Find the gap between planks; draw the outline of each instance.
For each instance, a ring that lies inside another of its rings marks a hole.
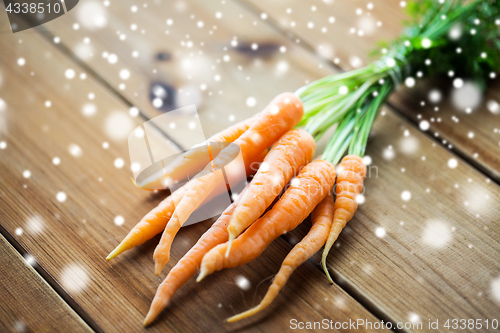
[[[342,73],[347,72],[344,68],[336,64],[329,59],[322,56],[307,42],[292,32],[284,28],[275,20],[273,16],[269,16],[266,20],[276,31],[281,33],[285,38],[289,39],[292,43],[300,45],[310,53],[324,61],[332,68]],[[438,144],[454,154],[475,169],[493,181],[498,185],[500,185],[500,177],[496,175],[478,162],[473,157],[468,155],[467,152],[457,149],[455,145],[450,148],[440,140],[428,131],[422,131],[423,134],[432,139],[432,141]],[[414,128],[419,129],[419,126],[417,122],[398,108],[394,104],[387,100],[384,104],[407,122]],[[259,16],[261,12],[257,6],[245,0],[234,0],[255,15]]]
[[[47,271],[40,265],[37,263],[31,267],[39,274],[40,278],[47,282],[49,285],[80,318],[94,331],[98,333],[104,333],[104,332],[91,317],[90,315],[86,313],[76,301],[72,299],[70,295],[65,291],[61,287]],[[11,235],[0,223],[0,233],[15,250],[24,258],[28,255],[30,255],[28,251],[25,250]]]

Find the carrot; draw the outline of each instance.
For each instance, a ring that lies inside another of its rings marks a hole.
[[[231,143],[238,139],[255,121],[259,114],[257,114],[240,122],[212,136],[205,141],[208,143]],[[205,149],[205,151],[195,149],[198,147],[194,147],[183,154],[183,157],[187,159],[192,159],[196,158],[198,154],[202,152],[205,153],[208,145],[203,145],[199,147]],[[214,145],[209,146],[213,151]],[[222,149],[226,147],[221,146]]]
[[[200,178],[197,178],[191,181],[190,186],[180,202],[176,207],[172,217],[168,222],[159,243],[155,249],[153,257],[155,262],[155,274],[159,276],[164,266],[169,260],[171,245],[175,236],[182,226],[184,222],[188,219],[190,215],[206,198],[198,193],[211,193],[220,181],[222,177],[222,173],[209,173]],[[186,202],[192,203],[192,206],[187,206]]]
[[[248,129],[258,116],[258,114],[231,126],[212,136],[199,146],[195,146],[177,157],[171,162],[163,168],[143,181],[143,185],[138,187],[146,189],[157,189],[166,188],[168,183],[174,183],[185,179],[194,175],[202,169],[210,161],[210,157],[208,143],[210,144],[211,153],[215,156],[230,143],[234,142],[237,139]],[[167,182],[167,177],[169,181]]]
[[[272,284],[260,304],[253,308],[240,314],[231,317],[226,320],[228,322],[234,322],[252,316],[268,307],[278,295],[295,269],[316,253],[325,243],[333,220],[334,210],[333,194],[329,193],[313,211],[311,219],[312,221],[312,226],[310,230],[303,240],[297,244],[293,248],[284,260],[282,265],[279,271],[275,277]]]
[[[226,209],[218,219],[201,237],[198,241],[178,262],[171,270],[165,279],[158,288],[147,315],[144,322],[145,326],[149,325],[168,304],[176,291],[192,277],[197,271],[203,256],[216,245],[224,242],[228,240],[227,227],[228,223],[235,206],[234,202]]]
[[[238,139],[233,142],[239,146],[244,161],[251,160],[255,160],[255,156],[264,150],[270,147],[284,134],[298,124],[303,114],[303,109],[301,100],[292,93],[282,93],[276,97],[267,105],[265,109],[258,114],[253,124]],[[216,169],[220,168],[227,163],[228,158],[227,153],[232,154],[234,147],[231,145],[224,149],[219,154],[213,161],[213,167]]]
[[[253,178],[245,195],[241,199],[232,216],[228,227],[229,237],[228,251],[226,257],[229,253],[232,242],[238,235],[263,214],[266,209],[274,200],[293,176],[297,175],[298,169],[310,162],[314,156],[315,150],[315,139],[306,131],[299,129],[288,131],[273,146],[263,162],[259,170]]]
[[[105,259],[109,261],[125,251],[142,244],[164,230],[164,229],[174,210],[176,205],[184,195],[189,188],[185,185],[175,191],[145,216],[141,220],[128,234],[122,241]]]
[[[301,100],[292,93],[282,93],[273,99],[265,109],[260,113],[255,121],[246,132],[241,135],[238,139],[234,141],[240,147],[244,160],[269,147],[285,133],[299,123],[303,113],[303,108]]]
[[[366,174],[366,168],[360,156],[355,155],[348,155],[344,157],[339,165],[339,170],[336,187],[336,198],[334,206],[335,211],[333,221],[322,256],[322,266],[330,282],[334,284],[326,266],[326,262],[327,256],[330,250],[338,236],[347,223],[353,216],[357,209],[356,196],[362,192],[363,184]]]
[[[182,156],[183,159],[190,160],[197,160],[206,156],[211,156],[209,155],[217,156],[219,152],[228,146],[231,142],[212,142],[206,141],[202,144],[194,147],[185,152]],[[208,165],[205,162],[204,166]]]
[[[327,195],[335,183],[335,167],[325,160],[318,160],[305,166],[280,199],[265,215],[254,223],[233,242],[232,250],[227,258],[224,254],[227,250],[228,243],[218,245],[208,252],[203,258],[199,275],[196,281],[201,281],[205,276],[221,269],[239,266],[253,260],[259,256],[275,238],[297,227]]]
[[[187,183],[174,192],[145,216],[141,220],[128,234],[116,248],[107,256],[106,260],[110,260],[122,253],[134,247],[142,244],[156,235],[162,232],[171,218],[176,206],[185,194],[188,189]],[[205,201],[208,201],[226,191],[228,191],[224,183],[223,186],[217,186],[215,190]],[[261,161],[266,155],[267,151],[263,151],[255,160],[247,164],[250,166]],[[258,168],[250,167],[252,173],[256,171]]]
[[[122,241],[105,259],[109,261],[125,251],[142,244],[164,230],[166,225],[171,217],[175,207],[186,192],[188,188],[185,184],[184,186],[176,190],[149,213],[136,225]],[[135,181],[131,181],[137,186],[143,188],[148,188],[148,186],[158,187],[159,184],[165,184],[165,178],[170,176],[173,181],[182,179],[196,168],[200,167],[191,160],[195,159],[206,164],[206,160],[202,159],[200,154],[209,155],[202,149],[197,149],[196,147],[177,158],[163,170],[158,173],[157,179],[150,179],[146,185],[142,186],[137,185]],[[250,126],[256,120],[257,114],[224,130],[210,137],[207,141],[212,143],[233,142],[241,136]],[[262,160],[268,151],[264,151],[246,166],[249,174],[253,174],[251,167],[251,163],[263,161]],[[225,188],[221,188],[220,191],[216,191],[213,196],[214,197],[222,193]],[[218,145],[221,149],[226,147]]]
[[[245,132],[249,129],[249,128],[255,121],[258,117],[258,114],[244,120],[233,125],[214,135],[210,137],[207,141],[210,142],[233,142],[241,136]]]
[[[171,244],[177,232],[187,219],[192,214],[211,192],[217,182],[217,173],[211,171],[222,168],[234,159],[235,154],[241,152],[244,161],[252,160],[262,151],[269,147],[285,133],[299,122],[303,114],[302,102],[293,93],[283,93],[274,98],[271,102],[258,116],[255,122],[234,143],[239,147],[239,152],[235,151],[235,145],[231,145],[221,151],[217,157],[200,173],[200,177],[192,180],[188,191],[176,207],[172,219],[168,222],[159,244],[155,250],[154,256],[155,264],[155,274],[159,275],[164,266],[168,262]]]

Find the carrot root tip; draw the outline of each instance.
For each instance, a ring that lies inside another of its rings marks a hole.
[[[196,280],[196,282],[200,282],[207,274],[207,269],[202,266],[201,271],[200,269],[200,274],[198,276]]]
[[[225,322],[231,323],[234,322],[238,321],[242,319],[241,316],[243,314],[238,314],[240,315],[235,315],[226,319],[225,318]]]
[[[246,311],[236,315],[230,317],[225,320],[227,322],[235,322],[252,316],[264,309],[265,307],[266,306],[262,307],[262,304],[257,305],[257,306]]]
[[[110,253],[108,255],[106,258],[107,261],[109,261],[113,259],[123,252],[123,250],[122,250],[120,245],[118,246]]]
[[[327,277],[327,278],[332,285],[334,282],[329,273],[328,269],[326,265],[326,262],[328,251],[324,251],[322,256],[322,260],[321,263],[324,271]]]
[[[159,262],[155,262],[155,274],[156,276],[160,276],[161,273],[163,269],[164,265],[160,264]]]
[[[156,318],[156,315],[152,315],[152,314],[148,312],[148,315],[147,313],[146,317],[143,322],[143,326],[146,327],[150,325]]]
[[[229,255],[232,244],[235,237],[233,236],[235,235],[230,234],[229,237],[227,249],[225,253],[225,254],[226,259]]]

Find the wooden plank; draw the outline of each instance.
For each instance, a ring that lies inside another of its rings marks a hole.
[[[468,92],[452,89],[452,79],[442,79],[424,80],[413,88],[401,87],[400,91],[391,98],[390,102],[416,123],[427,121],[430,125],[430,133],[438,138],[446,146],[466,155],[470,160],[498,182],[500,178],[500,110],[497,103],[500,99],[500,85],[497,81],[491,82],[490,86],[484,94],[479,107],[469,113],[464,108],[460,109],[455,108],[453,103],[459,103],[458,96],[463,93],[465,97]],[[429,96],[431,92],[438,92],[443,96],[443,100],[438,103],[429,102]],[[470,96],[470,101],[475,97]]]
[[[398,1],[376,1],[370,2],[373,8],[368,10],[368,2],[360,0],[344,1],[286,1],[248,0],[249,6],[253,11],[266,13],[275,24],[295,35],[321,55],[344,70],[349,70],[369,63],[371,59],[368,55],[376,46],[377,41],[395,39],[400,33],[402,28],[401,23],[405,16]],[[500,99],[500,91],[497,84],[491,87],[484,96],[477,95],[473,89],[462,89],[453,97],[453,78],[429,82],[427,78],[419,79],[413,74],[419,84],[412,88],[402,87],[389,98],[391,104],[417,124],[424,120],[430,123],[429,131],[451,145],[455,150],[475,163],[498,181],[500,177],[500,140],[498,136],[500,129],[498,125],[500,114],[498,103]],[[431,102],[430,93],[437,90],[443,96],[439,102]],[[465,109],[478,96],[478,104],[469,115]],[[458,100],[460,95],[470,97],[465,103]],[[364,32],[359,36],[360,31]]]
[[[142,321],[160,281],[153,273],[152,253],[158,238],[109,263],[103,259],[139,219],[159,202],[164,194],[152,195],[133,186],[130,180],[129,165],[118,169],[113,165],[116,158],[127,159],[126,139],[115,134],[129,121],[135,126],[142,121],[135,118],[127,118],[127,106],[89,75],[83,80],[79,79],[82,70],[36,32],[1,38],[0,47],[6,51],[0,61],[0,69],[4,84],[0,92],[5,108],[1,114],[9,130],[1,133],[0,194],[1,199],[0,220],[3,226],[36,260],[103,331],[142,331]],[[304,264],[292,278],[279,299],[261,320],[231,325],[223,323],[224,318],[246,309],[263,296],[265,284],[258,288],[260,282],[273,276],[291,246],[280,238],[254,263],[209,277],[198,285],[192,280],[178,293],[169,309],[148,332],[181,331],[222,331],[244,328],[250,331],[288,330],[291,318],[300,321],[319,321],[325,318],[342,322],[355,318],[378,320],[336,285],[330,286],[320,271],[311,263]],[[181,231],[172,249],[172,258],[165,271],[170,269],[210,224],[205,222],[187,227]],[[97,110],[90,118],[80,112],[92,91]],[[243,291],[236,283],[238,277],[247,278],[252,288]],[[121,128],[111,130],[106,127],[110,116]],[[77,73],[75,78],[67,79],[64,74],[69,67]],[[115,216],[124,216],[125,223],[114,223]],[[77,144],[82,151],[72,149],[67,149],[70,144]],[[345,306],[332,312],[331,308],[337,303]],[[109,142],[109,149],[102,148],[103,141]],[[52,162],[55,157],[60,158],[60,164]],[[45,107],[46,101],[51,101],[50,107]],[[116,118],[116,111],[124,117]]]
[[[0,277],[0,325],[2,332],[77,332],[93,332],[88,326],[27,262],[8,242],[4,237],[0,234],[0,263],[2,270]]]

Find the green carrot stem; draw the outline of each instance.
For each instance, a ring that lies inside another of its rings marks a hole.
[[[348,148],[350,153],[362,156],[365,151],[370,130],[381,107],[395,87],[409,76],[418,71],[428,74],[445,74],[452,68],[458,77],[469,77],[476,81],[480,87],[485,87],[487,82],[500,67],[500,0],[476,0],[466,4],[461,0],[422,0],[408,2],[408,8],[413,19],[412,25],[406,27],[401,37],[381,49],[383,56],[372,64],[352,71],[326,77],[310,83],[295,92],[303,100],[305,113],[300,124],[318,140],[333,126],[337,127],[322,156],[333,163],[338,161]],[[449,38],[448,33],[457,25],[462,26],[462,34],[458,39]],[[373,95],[376,90],[378,94]]]

